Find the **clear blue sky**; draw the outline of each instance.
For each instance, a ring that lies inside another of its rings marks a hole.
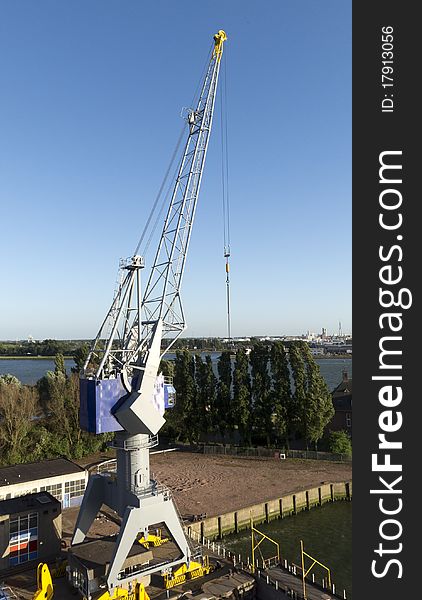
[[[232,334],[236,335],[291,334],[324,328],[335,333],[340,319],[344,331],[351,331],[351,0],[233,0],[222,2],[109,0],[2,0],[0,7],[0,266],[1,270],[0,339],[33,337],[37,339],[93,337],[112,299],[119,258],[132,254],[182,128],[181,107],[189,106],[215,32],[223,27],[229,38],[225,46],[227,69],[231,223]],[[189,336],[226,335],[225,283],[221,197],[221,149],[218,104],[185,273],[183,296]]]

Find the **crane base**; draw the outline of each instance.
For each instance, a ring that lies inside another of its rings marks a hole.
[[[136,493],[119,489],[118,480],[108,475],[95,475],[90,478],[79,513],[72,542],[72,552],[82,552],[84,546],[91,542],[83,542],[97,514],[103,504],[121,514],[122,520],[119,534],[112,541],[112,552],[107,560],[109,567],[107,571],[107,587],[110,591],[114,588],[157,572],[166,570],[182,563],[189,563],[191,559],[191,548],[169,491],[165,486],[159,486],[155,483],[141,492]],[[148,535],[149,529],[161,522],[172,542],[173,550],[159,563],[140,564],[128,570],[124,566],[136,542],[137,554],[148,551],[136,541],[143,535]],[[118,510],[122,504],[126,507],[123,513]]]

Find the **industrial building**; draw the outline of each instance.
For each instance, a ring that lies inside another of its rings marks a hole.
[[[69,571],[69,577],[73,587],[79,590],[84,597],[90,597],[101,589],[101,587],[104,583],[106,572],[111,562],[116,541],[114,537],[104,537],[101,539],[92,540],[69,549],[68,553]],[[122,567],[122,575],[135,571],[139,572],[142,568],[150,563],[153,559],[153,553],[138,543],[134,543],[130,549]],[[149,585],[150,581],[150,576],[143,579],[143,585]]]
[[[0,501],[0,572],[4,572],[14,567],[33,561],[42,561],[54,559],[60,553],[62,529],[61,522],[61,506],[59,501],[47,492],[40,492]]]
[[[0,468],[0,501],[16,498],[22,496],[39,492],[49,492],[61,503],[63,508],[80,505],[86,486],[88,478],[88,472],[83,468],[69,460],[62,458],[47,460],[39,462],[14,465]]]

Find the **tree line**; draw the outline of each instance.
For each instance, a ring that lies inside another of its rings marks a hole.
[[[19,356],[26,357],[49,356],[53,357],[57,354],[62,354],[67,357],[72,357],[78,349],[87,344],[90,345],[91,340],[64,340],[46,339],[42,341],[35,340],[31,341],[22,340],[20,341],[0,341],[0,356]],[[173,350],[179,350],[183,349],[203,351],[222,351],[227,349],[227,343],[221,338],[210,337],[208,338],[179,338],[173,346]],[[236,340],[230,344],[236,348],[249,345],[251,342],[242,341]],[[114,341],[114,348],[118,342]]]
[[[331,395],[307,344],[302,342],[291,343],[287,349],[280,341],[269,344],[256,342],[248,355],[246,349],[237,349],[234,359],[230,351],[221,352],[215,371],[210,355],[203,358],[186,350],[177,350],[174,361],[162,361],[161,368],[163,374],[173,376],[177,397],[176,406],[165,413],[166,423],[161,433],[176,440],[196,443],[204,436],[217,436],[225,443],[237,442],[246,445],[289,446],[291,439],[302,438],[307,446],[316,447],[334,413]],[[90,348],[85,344],[76,349],[74,356],[75,366],[69,375],[66,371],[63,353],[56,354],[54,371],[50,371],[33,386],[22,385],[16,377],[9,375],[0,376],[0,464],[13,464],[63,456],[74,460],[105,449],[113,434],[92,435],[81,430],[79,424],[79,374]],[[347,437],[336,434],[341,447],[350,447]]]
[[[75,354],[76,350],[87,343],[85,340],[62,340],[46,339],[42,341],[20,341],[14,342],[10,341],[0,342],[0,356],[17,356],[28,357],[49,356],[53,357],[59,354],[63,354],[64,356],[71,357]]]
[[[79,424],[79,364],[67,375],[63,354],[56,354],[54,371],[49,371],[33,386],[24,385],[13,375],[0,375],[0,464],[5,465],[27,462],[34,462],[50,458],[62,457],[77,459],[89,454],[106,449],[108,441],[112,438],[112,434],[93,435],[81,430]],[[83,361],[83,351],[78,351],[76,358]]]
[[[300,437],[305,441],[306,446],[316,447],[334,413],[331,394],[307,344],[303,342],[291,343],[287,349],[281,341],[270,343],[258,342],[254,344],[249,354],[243,349],[238,349],[233,359],[230,351],[221,352],[215,372],[210,356],[193,355],[185,350],[177,351],[174,363],[167,363],[163,368],[164,374],[173,375],[177,398],[176,406],[166,416],[165,432],[176,439],[195,443],[208,434],[218,434],[224,443],[237,439],[242,445],[265,444],[269,446],[289,446],[291,440]]]

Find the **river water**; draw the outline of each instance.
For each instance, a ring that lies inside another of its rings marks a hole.
[[[351,598],[352,584],[352,503],[347,501],[337,501],[291,516],[258,525],[255,527],[270,537],[280,544],[280,552],[282,559],[286,558],[290,564],[301,565],[300,546],[300,540],[303,540],[305,551],[331,569],[331,578],[340,594],[346,589],[347,598]],[[251,533],[249,529],[238,533],[223,537],[223,544],[229,550],[241,555],[244,561],[251,556]],[[264,559],[276,555],[275,546],[265,539],[260,545]],[[320,583],[326,572],[320,567],[316,566],[311,571],[315,573],[315,580]],[[304,568],[309,568],[312,563],[308,558]],[[255,558],[261,560],[260,551],[256,551]],[[260,536],[256,537],[255,544],[259,541]]]
[[[0,375],[7,373],[16,376],[23,384],[33,385],[46,374],[48,370],[54,370],[54,359],[0,359]],[[67,371],[70,372],[71,367],[75,366],[73,359],[65,359],[65,363]]]
[[[24,384],[34,385],[39,379],[43,377],[48,370],[54,370],[54,359],[0,359],[0,375],[7,373],[14,375]],[[330,390],[333,390],[336,385],[341,381],[343,371],[346,370],[350,378],[352,375],[352,359],[345,359],[333,358],[331,359],[315,359],[320,367],[321,373],[324,377]],[[74,365],[73,359],[66,359],[65,362],[68,373]],[[216,363],[220,353],[210,353],[213,362]],[[165,358],[174,359],[174,354],[169,353]]]

